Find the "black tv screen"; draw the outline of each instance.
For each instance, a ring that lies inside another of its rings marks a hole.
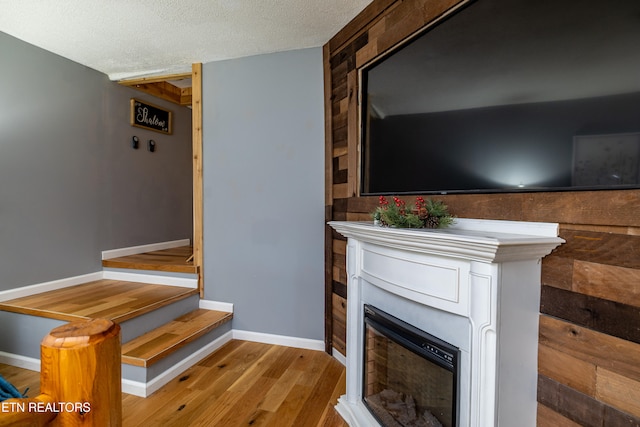
[[[475,0],[365,69],[362,74],[362,125],[361,194],[505,192],[602,189],[640,188],[640,1],[636,0]]]

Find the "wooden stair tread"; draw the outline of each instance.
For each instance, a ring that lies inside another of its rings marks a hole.
[[[199,269],[194,265],[193,261],[187,262],[192,253],[192,248],[188,246],[173,248],[143,253],[108,259],[102,261],[103,267],[141,270],[160,271],[197,274]]]
[[[233,313],[202,309],[197,309],[159,327],[122,345],[122,362],[135,366],[148,367],[162,358],[232,319]]]
[[[92,318],[106,318],[117,322],[121,322],[136,317],[198,293],[198,289],[105,279],[41,293],[33,295],[0,302],[0,310],[67,321]]]

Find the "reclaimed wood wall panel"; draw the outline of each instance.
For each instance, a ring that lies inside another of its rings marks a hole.
[[[597,376],[597,385],[596,396],[598,400],[607,403],[637,417],[640,416],[640,382],[631,379],[623,375],[604,369],[598,369]]]
[[[640,381],[640,344],[615,337],[548,316],[541,315],[540,320],[540,344],[544,345],[575,358],[594,365],[599,369],[606,369],[620,374],[634,381]]]
[[[346,355],[346,298],[333,293],[332,316],[334,329],[333,330],[333,347],[341,353]]]
[[[624,426],[633,427],[640,427],[640,418],[621,411],[612,406],[586,395],[550,378],[540,375],[538,382],[538,400],[541,405],[558,414],[561,417],[552,417],[559,420],[566,419],[580,426],[587,427],[620,427]],[[549,422],[550,414],[545,414],[545,418],[538,420],[538,427],[558,427],[553,422]]]
[[[537,425],[540,427],[580,427],[580,424],[574,422],[542,404],[538,404],[537,417]]]
[[[556,256],[551,255],[544,258],[542,262],[542,275],[541,279],[542,285],[546,285],[563,289],[572,290],[573,268],[574,263],[573,259]]]
[[[640,190],[616,190],[612,191],[444,195],[438,196],[457,217],[560,223],[560,236],[567,241],[542,261],[542,273],[539,361],[538,426],[640,426],[637,403],[640,385]],[[326,220],[370,221],[370,212],[378,205],[378,196],[359,196],[360,154],[359,78],[361,69],[467,3],[467,0],[375,0],[325,45],[325,87],[327,194]],[[327,227],[325,255],[326,307],[327,349],[346,353],[346,300],[348,286],[346,268],[346,239]]]
[[[562,238],[566,240],[566,244],[562,245],[555,251],[554,256],[556,256],[599,264],[602,264],[639,269],[640,267],[640,240],[639,236],[607,232],[600,232],[584,230],[574,230],[562,228],[560,234]],[[638,217],[633,220],[638,221]]]
[[[331,52],[337,52],[350,40],[357,36],[359,34],[365,33],[368,27],[382,15],[384,14],[387,9],[395,4],[398,0],[375,0],[368,6],[332,38],[328,43]]]
[[[592,297],[575,292],[543,285],[541,295],[541,312],[549,316],[568,321],[576,325],[583,326],[593,330],[636,343],[640,343],[640,329],[638,323],[640,316],[640,308],[615,302]]]
[[[553,348],[540,344],[539,349],[538,358],[540,366],[539,373],[547,377],[553,378],[574,389],[588,395],[594,396],[596,391],[596,365],[588,361],[582,360]]]
[[[640,283],[640,270],[638,269],[580,261],[576,261],[576,266],[573,281],[573,287],[575,291],[588,295],[609,300],[640,307],[640,288],[637,283]]]

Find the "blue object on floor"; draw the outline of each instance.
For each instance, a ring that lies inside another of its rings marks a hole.
[[[0,374],[0,402],[10,398],[21,398],[26,397],[26,389],[24,394],[21,394],[12,384],[7,381]]]

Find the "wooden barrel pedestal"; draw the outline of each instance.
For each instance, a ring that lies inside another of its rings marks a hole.
[[[73,322],[53,329],[43,340],[41,346],[41,394],[53,397],[53,401],[47,409],[52,409],[58,414],[50,423],[54,426],[83,426],[120,427],[122,422],[121,361],[120,326],[112,321],[105,319],[92,319],[84,321]]]

